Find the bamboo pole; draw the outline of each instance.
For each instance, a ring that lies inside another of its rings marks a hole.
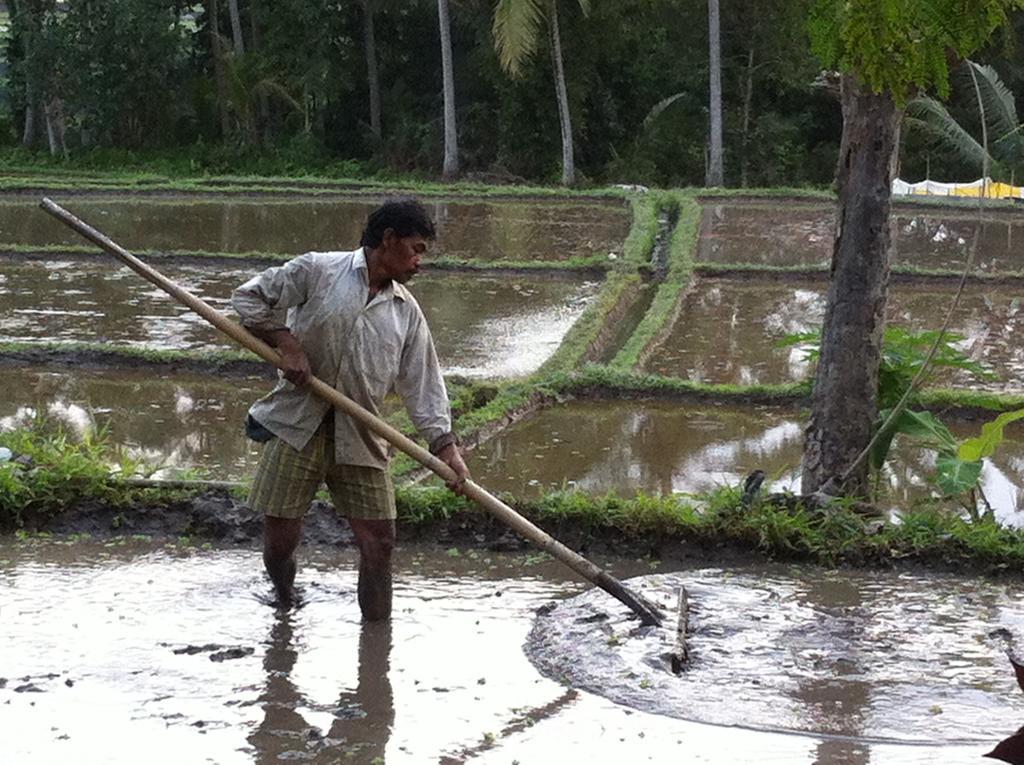
[[[637,614],[643,625],[661,625],[661,615],[655,605],[631,591],[618,580],[585,558],[555,539],[471,480],[464,483],[464,493],[503,523],[595,585],[606,591]],[[42,198],[41,208],[84,237],[120,260],[137,273],[192,310],[238,343],[278,368],[282,366],[280,354],[273,348],[250,333],[246,329],[143,262],[109,238],[48,198]],[[311,390],[448,482],[456,480],[455,472],[444,462],[397,430],[315,376],[309,384]]]

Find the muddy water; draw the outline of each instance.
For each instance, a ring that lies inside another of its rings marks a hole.
[[[492,490],[529,498],[570,487],[594,494],[614,492],[627,497],[639,492],[655,495],[704,492],[724,486],[739,486],[751,470],[765,470],[771,490],[796,487],[801,459],[804,418],[793,409],[657,403],[577,401],[548,409],[503,431],[470,454],[470,466],[481,483]],[[983,464],[982,487],[1003,524],[1024,527],[1024,462],[1024,427],[1011,427],[1000,450]],[[889,499],[904,508],[929,496],[928,478],[934,471],[934,454],[897,441],[887,480]],[[950,423],[957,438],[977,436],[980,424]]]
[[[818,330],[824,318],[826,286],[811,283],[795,285],[709,280],[699,282],[693,292],[686,296],[682,311],[667,339],[646,362],[646,371],[705,382],[749,384],[790,382],[805,379],[812,371],[802,348],[777,345],[788,334]],[[949,329],[965,338],[959,345],[968,356],[990,367],[997,379],[981,382],[962,373],[939,373],[936,384],[966,385],[1001,391],[1024,391],[1024,307],[1015,289],[972,285],[965,292]],[[898,284],[890,286],[886,322],[915,331],[933,330],[941,326],[953,293],[930,286]]]
[[[693,659],[680,677],[667,669],[667,656],[676,646],[675,624],[639,630],[618,611],[603,592],[590,592],[560,604],[549,616],[539,618],[526,649],[544,672],[628,706],[661,714],[731,726],[834,736],[817,746],[818,761],[858,763],[899,760],[871,756],[872,744],[918,744],[932,747],[933,762],[949,762],[947,746],[978,746],[980,754],[1018,726],[1024,713],[1024,701],[1005,655],[1008,638],[1019,638],[1024,628],[1021,585],[948,578],[792,571],[727,571],[712,569],[651,576],[631,580],[640,591],[669,607],[680,585],[687,587],[691,605],[689,648]]]
[[[0,316],[0,339],[31,342],[76,341],[166,349],[200,350],[232,347],[232,343],[195,315],[125,267],[117,267],[103,260],[67,260],[46,262],[0,262],[0,302],[6,309]],[[482,377],[516,376],[531,373],[552,353],[599,286],[594,282],[568,278],[423,274],[409,284],[427,316],[443,366],[448,373]],[[229,303],[231,291],[266,266],[252,264],[235,266],[163,265],[162,272],[221,311],[231,312]]]
[[[256,551],[157,548],[142,542],[111,546],[0,541],[0,609],[5,649],[0,656],[0,698],[7,734],[0,738],[0,759],[7,762],[179,763],[435,763],[664,762],[685,750],[688,761],[805,763],[932,762],[969,763],[1016,726],[1024,708],[986,635],[999,626],[1018,633],[1024,624],[1009,598],[1015,593],[984,583],[874,576],[869,579],[781,569],[688,572],[698,608],[693,675],[681,680],[643,661],[642,641],[629,637],[618,606],[595,601],[610,617],[592,625],[568,624],[580,638],[562,658],[561,674],[575,674],[580,685],[618,663],[632,673],[633,696],[619,701],[641,708],[657,687],[678,720],[628,708],[587,692],[569,690],[535,671],[521,649],[540,606],[582,591],[552,562],[464,550],[441,554],[402,549],[396,565],[395,614],[391,626],[359,624],[353,556],[346,551],[306,549],[298,580],[307,605],[287,615],[261,603],[267,592]],[[536,624],[560,650],[564,605]],[[735,714],[737,706],[748,713],[738,729],[691,721]],[[609,628],[621,636],[622,649],[603,658],[593,644],[607,645]],[[876,741],[887,723],[912,745],[894,746]],[[618,576],[636,574],[639,566],[610,562]],[[615,679],[594,689],[608,696],[625,682]],[[809,736],[749,730],[786,726]],[[836,729],[848,736],[839,742],[815,734]],[[763,617],[754,622],[737,618],[741,612]],[[921,639],[906,641],[905,624]],[[920,743],[948,742],[941,750]]]
[[[765,265],[826,265],[831,258],[835,221],[834,206],[800,203],[787,206],[774,203],[743,202],[727,204],[705,204],[697,261],[721,263],[751,263]],[[925,268],[962,269],[978,226],[976,210],[912,210],[902,207],[894,213],[893,264]],[[1018,211],[986,211],[975,262],[976,271],[986,273],[1018,272],[1024,270],[1024,256],[1020,247],[1024,239],[1024,217]]]
[[[134,199],[76,197],[66,200],[67,208],[127,248],[180,251],[301,253],[310,250],[350,249],[357,246],[368,214],[382,201],[377,199],[322,200],[312,199],[276,200],[255,198],[201,199],[184,197]],[[612,253],[620,255],[630,224],[629,208],[624,204],[498,201],[426,201],[427,206],[439,229],[435,254],[459,259],[508,260],[560,260]],[[32,246],[83,244],[78,236],[37,208],[34,198],[0,199],[0,242]]]

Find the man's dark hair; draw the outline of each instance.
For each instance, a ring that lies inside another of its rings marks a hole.
[[[399,238],[418,235],[430,240],[436,239],[436,233],[434,224],[426,210],[419,201],[411,197],[398,197],[385,200],[383,204],[369,215],[361,239],[360,245],[374,249],[382,243],[385,230],[391,228]]]

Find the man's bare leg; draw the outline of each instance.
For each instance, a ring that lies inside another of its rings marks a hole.
[[[368,621],[379,621],[390,618],[392,607],[392,586],[391,555],[395,544],[396,528],[394,520],[349,519],[360,553],[360,561],[358,587],[358,599],[363,618]]]
[[[303,522],[301,518],[295,519],[264,516],[264,547],[263,558],[266,570],[275,588],[279,604],[283,607],[290,607],[294,601],[294,591],[293,587],[297,569],[295,553],[301,538]]]

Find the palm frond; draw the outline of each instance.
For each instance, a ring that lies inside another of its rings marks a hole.
[[[645,132],[657,117],[676,101],[680,98],[687,94],[683,92],[679,92],[663,99],[654,105],[645,117],[642,124],[642,128]]]
[[[285,87],[275,80],[266,78],[257,82],[252,90],[258,95],[273,96],[296,112],[301,112],[303,109],[302,105],[297,101]]]
[[[578,0],[579,5],[582,11],[584,16],[588,16],[591,8],[591,0]]]
[[[972,61],[967,61],[965,66],[972,67],[977,75],[978,85],[987,122],[995,136],[1004,136],[1013,133],[1019,125],[1014,98],[1013,94],[1002,81],[994,68],[989,65],[980,65]],[[973,84],[971,90],[973,94]]]
[[[969,134],[950,114],[942,103],[930,97],[917,97],[907,104],[905,123],[909,129],[922,131],[940,145],[952,151],[963,161],[982,166],[986,153],[982,145]],[[988,160],[992,162],[991,155]]]
[[[522,66],[535,53],[539,35],[539,30],[544,18],[543,0],[498,0],[495,8],[492,29],[495,45],[501,67],[511,75],[516,76],[521,72]]]

